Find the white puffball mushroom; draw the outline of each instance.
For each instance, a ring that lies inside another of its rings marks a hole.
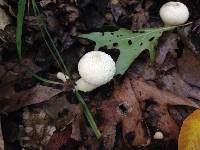
[[[186,5],[180,2],[174,2],[170,1],[172,2],[168,2],[163,5],[160,9],[160,16],[162,20],[165,24],[165,25],[169,25],[172,26],[184,24],[188,20],[189,16],[189,11]]]
[[[4,9],[0,8],[0,29],[4,30],[5,27],[9,24],[10,24],[11,20],[7,13],[6,13]]]
[[[68,76],[61,72],[58,72],[57,74],[57,78],[63,81],[64,82],[66,82],[67,79],[68,81],[69,77]]]
[[[153,139],[160,140],[164,138],[164,136],[162,132],[158,131],[154,134]]]
[[[105,84],[111,80],[115,74],[116,71],[115,64],[114,60],[112,59],[110,55],[106,54],[105,52],[97,51],[93,51],[86,53],[80,60],[78,64],[78,70],[81,77],[80,82],[79,80],[75,83],[77,84],[76,89],[80,90],[81,91],[87,92],[91,91],[96,88],[100,86]],[[86,87],[88,88],[83,88]]]

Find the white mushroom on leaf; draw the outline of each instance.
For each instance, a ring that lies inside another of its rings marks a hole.
[[[85,92],[88,92],[93,90],[100,86],[105,84],[109,82],[113,77],[115,75],[116,69],[114,60],[112,59],[110,55],[106,54],[105,52],[97,51],[92,51],[87,53],[80,59],[80,60],[78,64],[78,70],[81,77],[76,83],[76,85],[75,89],[78,90]]]
[[[180,2],[176,2],[170,1],[172,2],[168,2],[163,5],[160,9],[160,16],[162,20],[165,24],[166,25],[172,26],[179,25],[186,23],[189,17],[189,11],[186,5]]]

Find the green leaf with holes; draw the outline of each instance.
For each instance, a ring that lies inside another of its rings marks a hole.
[[[99,32],[95,32],[87,34],[83,34],[79,36],[79,37],[88,39],[93,41],[96,42],[95,50],[97,50],[102,47],[107,46],[108,49],[115,48],[119,49],[120,50],[120,54],[117,60],[116,65],[116,75],[119,74],[123,75],[125,72],[129,67],[134,60],[139,56],[141,52],[145,50],[149,50],[150,57],[152,61],[154,60],[155,56],[155,45],[156,45],[159,38],[165,30],[166,31],[171,30],[175,28],[176,27],[164,27],[160,28],[150,28],[144,29],[137,31],[131,31],[127,29],[123,28],[113,32],[102,32],[104,33]]]

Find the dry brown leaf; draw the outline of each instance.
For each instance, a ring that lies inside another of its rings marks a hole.
[[[124,9],[122,7],[118,0],[112,0],[110,3],[111,11],[114,18],[116,22],[117,22],[120,16],[125,15],[126,15],[126,13]]]
[[[129,73],[124,79],[122,83],[116,83],[113,93],[109,98],[105,99],[97,98],[97,101],[101,104],[98,104],[98,109],[96,110],[96,114],[98,122],[98,126],[103,136],[102,140],[100,143],[89,137],[92,135],[88,135],[88,140],[84,143],[92,149],[97,149],[101,146],[105,147],[105,149],[111,149],[115,146],[116,142],[116,136],[119,131],[115,128],[120,124],[122,135],[119,139],[121,143],[125,142],[122,147],[128,146],[139,146],[149,144],[151,139],[149,134],[148,127],[152,127],[161,131],[164,135],[164,140],[171,139],[176,139],[179,133],[179,127],[170,115],[168,110],[170,106],[175,106],[180,105],[189,106],[197,108],[199,106],[190,99],[185,98],[175,95],[170,92],[158,89],[158,88],[145,82],[144,80],[140,79],[136,79],[132,73]],[[154,101],[155,105],[151,105],[146,108],[143,107],[147,101]]]
[[[1,93],[0,98],[0,110],[2,111],[9,112],[17,110],[21,108],[22,107],[29,105],[43,102],[62,92],[64,90],[60,89],[57,89],[50,87],[39,85],[36,86],[30,89],[25,90],[18,92],[15,91],[13,87],[8,86],[0,89]]]
[[[45,147],[45,149],[49,149],[49,147],[53,147],[51,149],[55,150],[59,149],[63,145],[67,145],[71,142],[79,143],[82,139],[80,133],[80,127],[82,123],[82,113],[80,105],[70,104],[67,100],[64,94],[60,94],[59,96],[54,96],[51,100],[38,104],[27,107],[24,108],[22,115],[22,123],[18,137],[20,144],[24,147],[28,148],[33,147],[36,149],[40,147]],[[73,146],[73,143],[70,145]]]
[[[103,102],[99,109],[99,114],[101,117],[101,123],[99,127],[103,135],[104,141],[104,146],[109,149],[111,149],[114,145],[116,133],[116,125],[121,122],[122,126],[122,132],[124,140],[127,144],[137,146],[148,144],[150,141],[147,135],[143,126],[142,115],[139,103],[135,96],[128,78],[126,78],[123,82],[122,84],[116,85],[115,84],[115,89],[113,95],[108,99]]]
[[[133,14],[132,17],[132,25],[131,29],[134,30],[140,29],[146,25],[149,19],[149,15],[148,11],[145,10],[141,8],[139,12]]]
[[[161,80],[162,89],[169,90],[171,92],[183,97],[189,97],[195,99],[200,100],[200,89],[195,87],[191,87],[188,83],[183,80],[179,74],[175,71],[172,72],[172,73],[165,75],[160,76],[160,79],[158,80]]]
[[[1,117],[0,120],[0,150],[4,150],[4,141],[2,133],[1,122]]]
[[[200,63],[199,59],[190,49],[186,47],[183,52],[182,56],[179,60],[178,58],[178,70],[183,79],[187,82],[195,86],[200,87]]]
[[[181,129],[178,141],[178,149],[181,150],[199,150],[200,146],[200,114],[200,110],[198,109],[191,114],[185,119],[181,128]]]
[[[72,127],[71,131],[72,130],[70,135],[71,139],[78,141],[82,141],[80,127],[82,122],[83,116],[80,106],[81,105],[71,104],[70,104],[63,94],[58,97],[55,97],[49,101],[45,102],[45,104],[43,104],[43,108],[47,114],[53,118],[53,120],[56,120],[56,127],[60,130],[61,130],[65,129],[66,125],[72,124],[71,127]],[[60,116],[58,115],[61,114]]]
[[[51,138],[49,142],[45,147],[44,149],[47,150],[56,150],[63,149],[70,150],[74,150],[78,149],[78,148],[80,144],[79,142],[74,140],[70,138],[71,133],[71,129],[72,130],[70,125],[68,125],[68,128],[67,126],[66,130],[58,132],[55,132]]]
[[[191,100],[189,99],[180,97],[173,94],[169,92],[161,90],[154,86],[148,84],[144,81],[140,80],[135,80],[131,75],[130,78],[132,78],[131,83],[135,93],[137,99],[142,103],[146,101],[152,101],[156,103],[156,106],[154,106],[147,109],[150,109],[146,111],[149,112],[145,115],[149,116],[145,118],[149,119],[150,117],[150,119],[149,123],[155,128],[159,129],[165,133],[167,139],[168,138],[177,138],[178,134],[178,127],[174,120],[173,120],[169,114],[168,110],[168,106],[178,105],[182,105],[189,106],[197,108],[199,106]]]
[[[56,3],[56,0],[41,0],[40,2],[40,6],[43,7],[44,7],[49,4],[52,3]]]
[[[193,107],[197,108],[198,106],[197,104],[190,99],[186,98],[180,97],[171,93],[167,91],[163,91],[154,86],[152,86],[148,84],[144,81],[140,80],[132,80],[132,82],[131,83],[134,90],[137,98],[139,99],[137,100],[143,101],[147,100],[152,99],[160,105],[166,106],[173,105],[184,105]]]
[[[164,34],[160,40],[160,41],[157,48],[157,53],[156,62],[158,65],[162,65],[163,64],[168,53],[170,53],[174,55],[175,55],[175,49],[179,48],[177,46],[178,38],[177,34],[173,33],[169,33],[171,32]]]
[[[1,76],[0,80],[1,82],[0,87],[4,86],[4,85],[8,86],[9,83],[11,83],[15,82],[20,79],[24,78],[27,73],[27,67],[31,70],[32,70],[33,73],[36,73],[40,71],[41,70],[38,66],[34,64],[32,60],[28,58],[25,59],[24,58],[21,64],[20,64],[18,60],[16,59],[7,61],[4,65],[0,67],[0,68],[2,72],[0,72],[0,78]],[[21,65],[23,64],[25,64],[26,65]]]

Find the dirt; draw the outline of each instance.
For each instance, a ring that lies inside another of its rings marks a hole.
[[[200,64],[199,60],[200,46],[200,23],[199,19],[200,15],[200,1],[180,0],[188,6],[191,14],[189,20],[193,23],[186,27],[165,32],[159,40],[156,48],[156,57],[154,63],[150,63],[148,53],[144,52],[135,60],[123,76],[116,76],[113,80],[91,92],[87,93],[81,93],[93,115],[102,136],[99,141],[95,136],[73,91],[73,88],[70,81],[57,85],[51,84],[36,79],[31,76],[33,72],[47,79],[60,82],[56,77],[56,73],[61,71],[49,51],[42,37],[40,30],[40,26],[33,12],[31,1],[27,1],[24,22],[22,41],[23,53],[23,60],[20,62],[17,57],[15,38],[17,6],[18,1],[12,0],[0,0],[0,5],[11,18],[11,23],[6,26],[4,30],[0,30],[0,124],[0,149],[16,150],[17,149],[35,149],[58,150],[70,149],[71,150],[144,150],[177,150],[177,140],[183,120],[192,112],[199,107],[200,93]],[[143,0],[43,0],[36,1],[38,5],[54,43],[58,49],[70,73],[73,80],[76,81],[79,77],[77,66],[79,59],[87,52],[93,50],[95,43],[78,38],[78,34],[99,31],[111,31],[121,28],[126,28],[132,30],[137,30],[146,27],[159,27],[164,25],[159,17],[159,8],[167,1]],[[154,139],[153,136],[158,131],[162,132],[164,139]],[[110,55],[116,60],[119,50],[111,49]]]

